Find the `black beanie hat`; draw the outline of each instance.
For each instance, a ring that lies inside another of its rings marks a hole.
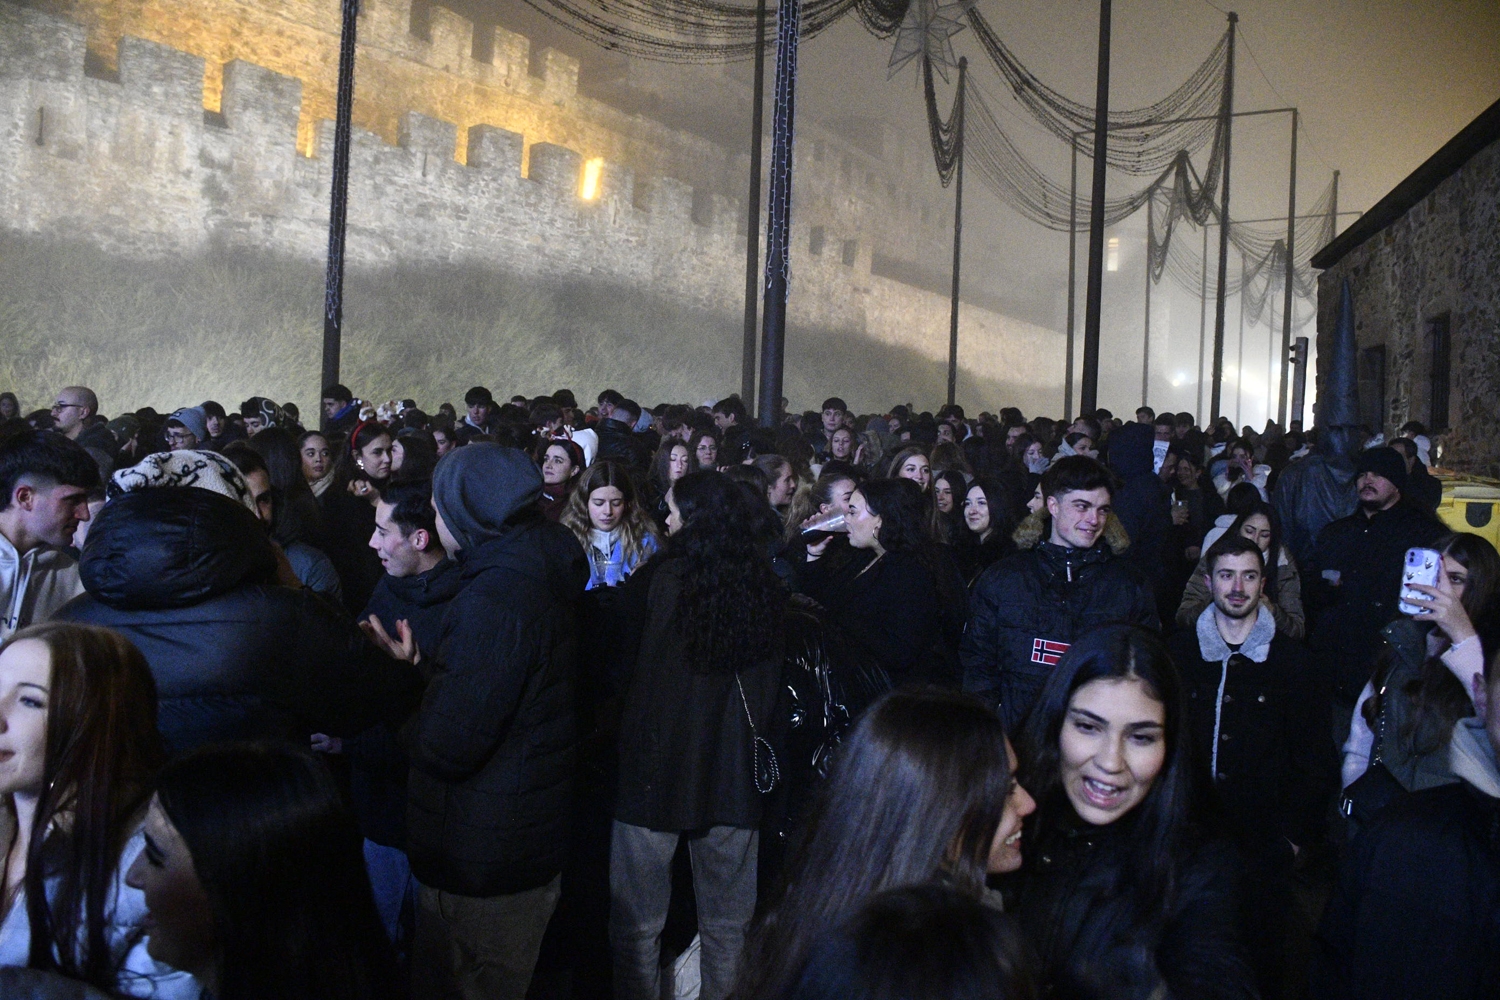
[[[1399,490],[1405,490],[1408,476],[1405,460],[1397,450],[1386,445],[1362,451],[1356,458],[1356,475],[1371,472],[1388,480]]]

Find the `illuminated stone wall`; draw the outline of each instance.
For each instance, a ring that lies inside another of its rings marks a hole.
[[[710,142],[578,95],[576,62],[550,50],[529,63],[528,39],[497,30],[491,63],[473,59],[472,25],[433,7],[426,41],[411,34],[408,4],[380,0],[366,4],[362,24],[348,222],[351,265],[413,262],[483,264],[515,274],[608,279],[727,314],[742,309],[744,236],[742,203],[726,194],[746,164]],[[64,17],[0,2],[0,226],[24,233],[82,238],[114,252],[150,256],[237,245],[316,261],[325,253],[335,55],[334,5],[123,0]],[[796,250],[789,316],[793,323],[848,330],[947,359],[947,299],[871,273],[871,245],[916,259],[944,243],[944,213],[896,183],[906,164],[882,162],[814,126],[799,131]],[[974,371],[1028,390],[1012,402],[1031,407],[1050,405],[1062,352],[1061,336],[967,305],[963,325],[964,356]],[[598,196],[579,197],[583,162],[603,159]],[[808,253],[815,227],[823,232],[823,253]]]

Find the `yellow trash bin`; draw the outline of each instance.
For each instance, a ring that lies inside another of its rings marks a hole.
[[[1437,516],[1453,530],[1482,535],[1500,550],[1500,480],[1469,476],[1442,476],[1443,490],[1442,499],[1437,509]]]

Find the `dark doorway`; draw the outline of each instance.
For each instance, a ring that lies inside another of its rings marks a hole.
[[[1373,432],[1379,433],[1384,428],[1386,413],[1385,387],[1386,369],[1386,350],[1384,344],[1367,348],[1359,352],[1358,389],[1361,422],[1370,427]]]

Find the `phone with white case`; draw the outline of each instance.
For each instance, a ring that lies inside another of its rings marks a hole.
[[[1411,548],[1406,552],[1400,603],[1398,605],[1400,612],[1410,615],[1424,615],[1432,613],[1429,607],[1407,603],[1413,599],[1425,600],[1425,595],[1410,589],[1408,585],[1415,583],[1425,586],[1433,587],[1437,585],[1441,570],[1442,556],[1437,550],[1426,548]]]

